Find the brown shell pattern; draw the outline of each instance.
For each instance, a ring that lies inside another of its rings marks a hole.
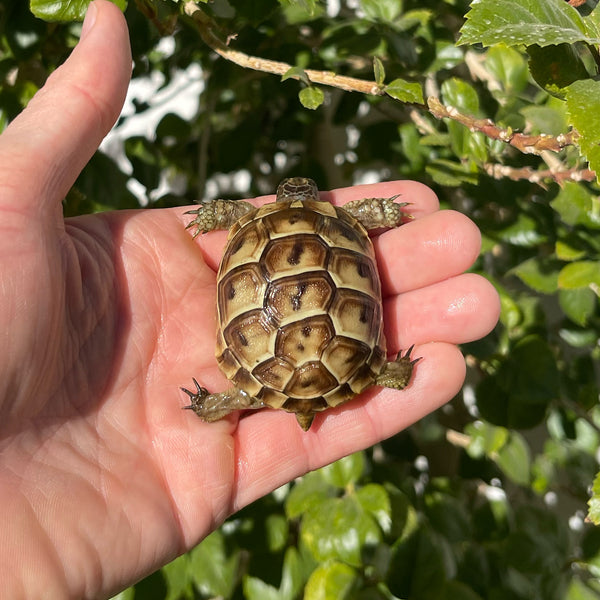
[[[268,204],[244,216],[232,227],[218,274],[218,326],[216,356],[221,369],[236,386],[273,407],[295,412],[319,411],[345,402],[373,384],[386,360],[381,301],[381,288],[372,245],[364,228],[347,212],[326,202],[307,200],[292,200]]]

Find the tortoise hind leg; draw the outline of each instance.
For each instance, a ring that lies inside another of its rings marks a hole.
[[[376,385],[400,390],[405,388],[410,381],[414,365],[421,359],[420,357],[412,360],[410,356],[414,346],[411,346],[403,356],[401,350],[397,356],[396,360],[385,364],[380,374],[376,379]]]
[[[191,398],[191,404],[183,408],[193,410],[204,422],[213,422],[221,419],[229,414],[238,410],[249,409],[258,409],[266,407],[263,402],[241,390],[234,388],[225,392],[213,394],[209,393],[205,388],[201,387],[195,378],[193,380],[196,387],[196,393],[185,388],[180,388]]]

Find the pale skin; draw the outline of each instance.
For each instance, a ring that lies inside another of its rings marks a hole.
[[[374,388],[357,400],[317,416],[310,432],[303,433],[292,414],[262,409],[241,420],[238,413],[208,425],[183,408],[187,400],[178,387],[189,383],[192,374],[209,390],[227,387],[213,357],[214,338],[215,272],[227,235],[219,231],[191,240],[184,208],[110,213],[63,220],[60,202],[118,115],[130,77],[128,32],[121,14],[108,0],[97,0],[92,5],[82,41],[26,109],[0,137],[0,370],[0,510],[1,514],[0,581],[7,598],[100,598],[112,595],[195,545],[232,513],[293,478],[397,433],[451,399],[462,386],[466,366],[456,344],[480,338],[494,327],[500,310],[497,295],[486,279],[464,272],[479,254],[479,231],[467,217],[453,211],[439,211],[436,196],[422,184],[406,181],[335,190],[327,196],[336,204],[367,196],[410,198],[413,222],[375,238],[385,298],[386,333],[391,354],[415,344],[414,355],[422,357],[405,391]]]

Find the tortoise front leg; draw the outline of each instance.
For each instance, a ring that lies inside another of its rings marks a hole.
[[[193,410],[204,422],[213,422],[221,419],[234,411],[245,409],[260,409],[266,406],[263,402],[241,390],[234,388],[225,392],[213,394],[209,393],[205,388],[201,387],[195,378],[193,380],[196,387],[196,392],[194,392],[182,387],[181,390],[188,394],[191,400],[191,404],[183,408]]]
[[[368,230],[389,227],[393,228],[401,225],[403,221],[411,218],[402,212],[402,208],[411,203],[405,202],[397,203],[393,201],[400,196],[396,195],[389,198],[368,198],[351,201],[341,207],[356,219]]]
[[[400,350],[395,361],[386,363],[376,381],[376,385],[401,390],[407,386],[411,378],[414,364],[419,361],[421,357],[411,360],[410,355],[414,346],[411,346],[403,356]]]
[[[244,215],[255,209],[253,205],[245,201],[233,200],[224,200],[219,199],[211,201],[202,201],[197,209],[188,211],[183,214],[193,214],[197,216],[185,228],[196,228],[193,234],[194,238],[201,233],[206,233],[214,230],[225,229],[229,229]]]

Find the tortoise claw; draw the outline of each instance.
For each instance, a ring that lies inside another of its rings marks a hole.
[[[196,393],[183,387],[179,388],[189,396],[191,400],[191,404],[183,407],[185,409],[196,410],[201,400],[209,394],[208,389],[201,387],[197,380],[193,377],[193,381],[196,387]]]

